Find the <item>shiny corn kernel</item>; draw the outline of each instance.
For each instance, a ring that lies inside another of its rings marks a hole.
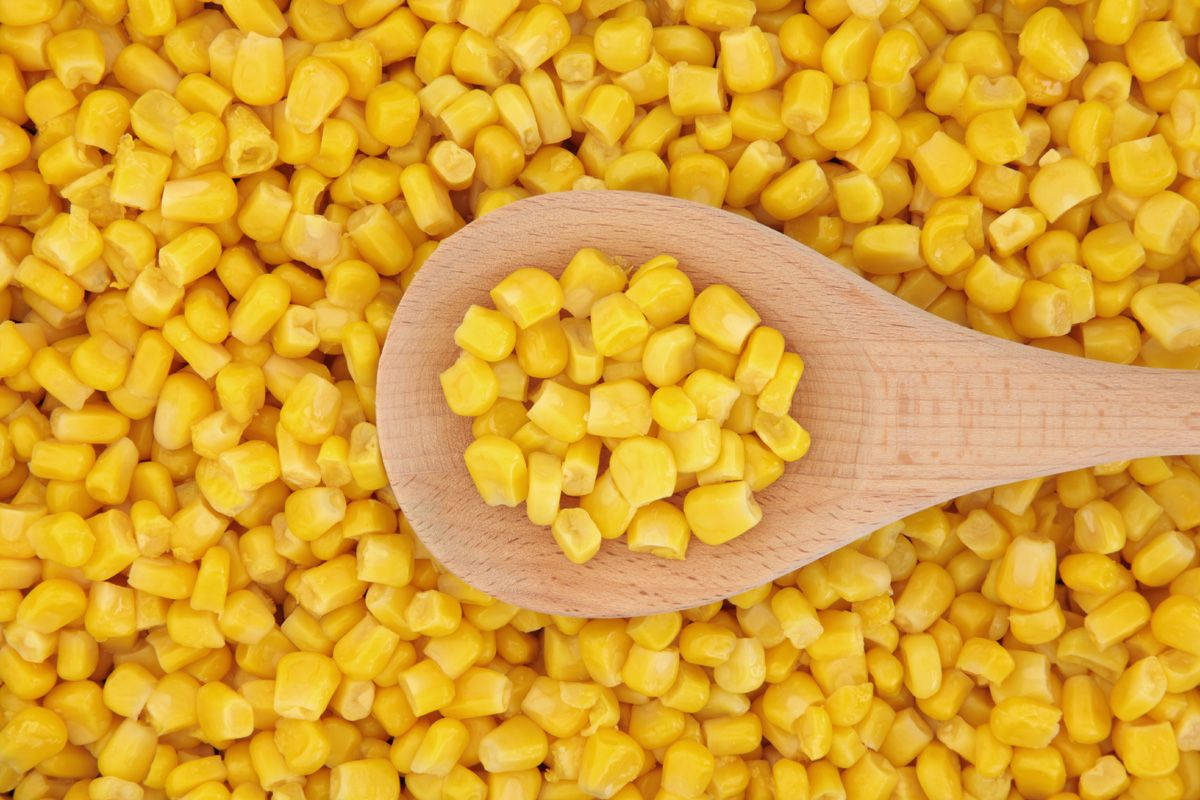
[[[726,286],[710,286],[697,295],[689,315],[689,322],[697,333],[728,352],[740,353],[747,337],[760,320],[758,316],[737,292]]]
[[[762,511],[755,501],[748,485],[743,480],[702,486],[689,491],[685,497],[684,510],[688,523],[696,537],[710,545],[719,544],[741,535],[761,521]]]
[[[497,399],[499,392],[499,384],[489,364],[471,353],[464,351],[453,365],[438,376],[448,404],[455,413],[464,416],[477,416],[487,411]]]
[[[649,335],[645,342],[642,353],[642,368],[647,380],[656,387],[667,387],[680,383],[695,367],[694,349],[696,340],[695,332],[689,325],[669,325]]]
[[[529,480],[525,456],[513,442],[493,435],[486,435],[475,440],[467,449],[465,458],[469,472],[484,501],[490,505],[503,505],[514,506],[523,501],[528,494]]]
[[[567,558],[574,563],[581,564],[591,559],[599,549],[602,539],[600,531],[586,510],[580,508],[567,508],[558,511],[550,527],[554,540]]]
[[[1157,284],[1140,289],[1130,301],[1130,308],[1134,316],[1152,336],[1169,350],[1176,350],[1200,344],[1200,294],[1191,288],[1178,284]]]
[[[665,501],[656,501],[637,509],[630,524],[627,536],[629,549],[635,552],[648,552],[661,557],[680,559],[684,557],[690,535],[690,531],[683,513]]]
[[[623,294],[613,293],[596,301],[591,307],[591,333],[598,353],[605,357],[611,357],[637,346],[643,342],[649,334],[650,328],[645,316],[633,301]]]
[[[1044,8],[1032,15],[1022,28],[1018,43],[1018,50],[1038,71],[1055,80],[1070,81],[1081,71],[1088,58],[1087,48],[1062,11],[1056,8]]]
[[[662,328],[680,320],[689,313],[695,294],[691,281],[683,271],[671,266],[635,272],[625,293],[641,310],[653,327]]]

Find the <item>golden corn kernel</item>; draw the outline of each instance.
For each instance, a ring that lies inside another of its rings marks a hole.
[[[748,485],[743,480],[723,483],[717,483],[692,489],[685,497],[684,512],[691,530],[705,544],[716,545],[741,535],[761,521],[762,511],[755,501]]]
[[[1087,60],[1088,55],[1087,48],[1062,12],[1054,8],[1043,8],[1028,19],[1022,29],[1018,44],[1020,54],[1042,73],[1055,80],[1070,81],[1080,72]]]
[[[1200,328],[1196,328],[1196,321],[1200,319],[1200,303],[1196,303],[1198,295],[1193,289],[1177,284],[1157,284],[1139,289],[1130,302],[1130,308],[1135,318],[1161,343],[1169,350],[1176,350],[1200,344]]]
[[[597,551],[602,541],[600,530],[584,508],[567,508],[558,511],[551,525],[551,532],[557,544],[567,558],[574,563],[581,564],[591,559]]]
[[[613,449],[610,459],[610,470],[617,489],[629,504],[636,508],[669,496],[674,493],[676,476],[676,465],[671,449],[661,441],[647,436],[636,436],[622,441]]]
[[[529,476],[525,456],[512,441],[492,435],[484,435],[468,445],[465,457],[468,470],[484,502],[490,505],[503,505],[514,506],[526,499],[529,487]]]
[[[554,381],[544,381],[533,397],[533,404],[528,410],[528,418],[556,439],[569,443],[580,441],[588,431],[589,399],[587,394],[566,387]]]
[[[631,520],[628,531],[628,548],[635,552],[648,552],[660,557],[679,559],[684,558],[690,534],[690,529],[682,512],[674,506],[664,501],[656,501],[638,509]]]
[[[649,431],[652,417],[650,392],[644,385],[634,380],[615,380],[593,386],[590,391],[590,407],[587,417],[587,433],[595,436],[618,437],[645,436]]]
[[[447,402],[455,413],[465,416],[477,416],[487,411],[495,401],[499,393],[499,384],[490,366],[484,361],[464,350],[453,366],[442,372],[439,377]]]

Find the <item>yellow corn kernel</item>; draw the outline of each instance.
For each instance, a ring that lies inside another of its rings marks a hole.
[[[1161,283],[1139,289],[1130,302],[1130,308],[1134,316],[1153,337],[1169,350],[1178,350],[1200,344],[1200,294],[1189,287],[1178,284]]]
[[[500,397],[488,411],[476,418],[472,425],[472,434],[477,438],[487,433],[498,435],[504,438],[510,438],[529,421],[524,406],[518,401],[510,398]]]
[[[759,409],[754,416],[754,431],[758,437],[776,456],[785,461],[794,461],[802,458],[809,448],[811,442],[809,433],[794,419],[786,415],[778,416]]]
[[[812,135],[816,144],[829,150],[849,150],[863,141],[870,131],[872,120],[870,113],[870,96],[868,87],[863,82],[850,82],[838,86],[833,90],[829,105],[829,112],[824,121]]]
[[[79,514],[69,511],[64,511],[42,517],[31,524],[26,532],[37,556],[68,567],[79,567],[88,561],[92,554],[96,539],[95,534]]]
[[[500,313],[477,305],[472,305],[465,314],[462,322],[455,332],[455,342],[465,350],[478,358],[488,361],[499,361],[507,357],[515,347],[516,333],[512,320]]]
[[[1168,188],[1175,180],[1178,168],[1167,142],[1161,133],[1120,142],[1108,150],[1108,164],[1114,187],[1134,197],[1147,197]]]
[[[1179,751],[1171,724],[1165,721],[1148,723],[1118,722],[1114,727],[1112,737],[1115,752],[1131,775],[1138,777],[1158,777],[1170,774],[1177,768],[1179,760]]]
[[[590,390],[590,407],[587,418],[587,433],[596,436],[622,438],[646,435],[649,431],[652,418],[650,392],[644,385],[636,381],[627,379],[607,382],[593,386]]]
[[[968,186],[974,177],[977,165],[974,157],[967,148],[939,130],[923,144],[916,148],[913,158],[913,163],[919,177],[927,188],[939,197],[949,197],[958,193]]]
[[[401,174],[400,183],[404,198],[418,228],[425,233],[434,236],[448,233],[456,224],[456,213],[451,203],[447,189],[428,166],[424,164],[409,164]]]
[[[748,484],[744,481],[732,481],[701,486],[691,490],[684,497],[684,513],[689,526],[696,537],[707,544],[716,545],[737,537],[758,524],[762,516],[762,510],[755,501]]]
[[[31,255],[23,258],[11,274],[14,283],[24,287],[56,308],[65,312],[74,311],[82,302],[83,289],[78,283],[42,259]]]
[[[1182,65],[1186,58],[1184,53],[1182,36],[1177,26],[1168,20],[1139,22],[1125,45],[1125,54],[1130,70],[1140,81],[1147,82],[1160,77]]]
[[[249,703],[240,695],[221,682],[213,682],[201,686],[196,694],[197,710],[200,729],[207,740],[215,742],[228,741],[249,736],[253,733],[253,710]]]
[[[284,513],[289,531],[302,540],[307,541],[314,541],[344,519],[346,511],[346,499],[344,493],[339,489],[327,487],[311,487],[298,490],[289,495],[285,503]]]
[[[316,653],[292,652],[285,655],[279,660],[275,678],[274,711],[282,717],[292,719],[317,720],[322,715],[341,677],[332,658]]]
[[[678,158],[672,161],[668,175],[669,193],[673,196],[717,207],[721,205],[727,194],[729,178],[729,169],[721,159],[708,153],[693,153]]]
[[[593,305],[598,298],[623,290],[626,282],[625,274],[618,265],[601,252],[592,248],[583,248],[576,253],[568,263],[559,279],[562,297],[561,307],[575,317],[588,317]],[[555,308],[550,314],[557,313]]]
[[[1040,338],[1066,335],[1071,327],[1071,298],[1067,291],[1047,282],[1036,280],[1029,280],[1022,285],[1020,295],[1011,313],[1011,319],[1015,331],[1021,335],[1033,338]]]
[[[280,424],[300,442],[306,444],[318,444],[334,430],[341,405],[341,395],[333,384],[319,375],[306,372],[287,395],[280,413]]]
[[[679,739],[667,746],[662,762],[662,788],[680,797],[699,796],[709,785],[715,769],[715,759],[712,753],[699,742],[688,739]]]
[[[1047,703],[1029,697],[1015,696],[1002,700],[992,710],[989,721],[991,732],[999,742],[1017,747],[1046,747],[1058,730],[1063,711]]]
[[[1016,160],[1024,155],[1027,145],[1025,134],[1020,128],[1017,119],[1009,109],[995,109],[978,114],[968,124],[966,130],[966,145],[973,155],[983,163],[994,165],[1002,165]]]
[[[650,326],[637,304],[623,293],[613,293],[596,301],[591,308],[591,333],[597,351],[601,356],[610,357],[635,347],[645,341],[650,331]]]
[[[684,514],[675,507],[664,501],[656,501],[638,509],[629,525],[628,534],[628,546],[632,552],[648,552],[660,557],[681,559],[685,556],[690,533]]]
[[[1112,716],[1106,696],[1091,676],[1085,675],[1076,675],[1067,678],[1062,687],[1062,699],[1063,725],[1073,741],[1086,744],[1095,743],[1108,738],[1112,725]]]
[[[847,222],[858,223],[871,222],[878,218],[883,206],[883,196],[878,186],[872,178],[864,173],[855,172],[835,177],[832,182],[839,215]]]
[[[1133,663],[1123,672],[1114,684],[1110,694],[1109,701],[1113,714],[1118,720],[1131,721],[1141,717],[1158,703],[1167,692],[1167,677],[1157,658],[1150,656]]]
[[[799,71],[788,78],[784,85],[781,107],[781,119],[789,129],[800,134],[813,134],[828,120],[833,92],[833,83],[829,76],[820,71],[808,69]]]
[[[533,524],[548,525],[554,522],[558,514],[563,484],[563,460],[549,453],[531,452],[528,457],[529,488],[526,500],[528,517]]]
[[[67,729],[62,719],[50,710],[33,706],[15,713],[0,731],[3,735],[0,739],[0,762],[18,775],[33,768],[36,764],[58,753],[67,743]]]
[[[570,496],[581,497],[592,492],[596,481],[600,456],[601,441],[593,436],[585,436],[584,438],[571,444],[567,449],[562,461],[562,493]]]
[[[284,116],[288,123],[301,133],[306,134],[315,132],[334,110],[346,95],[349,89],[349,82],[345,73],[329,60],[311,55],[299,62],[291,73],[284,110]],[[368,111],[368,127],[372,117]],[[368,94],[368,109],[372,108]]]
[[[343,762],[334,767],[330,772],[329,789],[331,800],[349,800],[353,798],[364,798],[364,800],[396,800],[400,795],[400,777],[396,769],[386,758],[378,757]]]
[[[468,470],[484,502],[490,505],[500,505],[515,506],[526,499],[529,487],[529,476],[525,456],[517,445],[511,441],[494,435],[485,435],[477,439],[468,446],[464,455]]]
[[[1086,503],[1074,513],[1074,540],[1077,547],[1084,552],[1109,553],[1119,551],[1126,543],[1126,528],[1124,520],[1119,511],[1109,502],[1097,499]]]
[[[696,415],[703,420],[714,420],[720,425],[728,419],[734,405],[742,395],[733,381],[709,369],[700,368],[688,375],[683,384],[684,393],[696,407]]]
[[[548,751],[548,744],[545,732],[524,715],[515,715],[481,737],[478,746],[478,756],[485,770],[492,773],[534,768],[544,760]]]
[[[580,507],[586,510],[600,531],[603,538],[616,538],[626,531],[636,509],[624,499],[613,480],[611,471],[606,471],[596,479],[593,490],[580,498]]]
[[[1086,614],[1084,622],[1085,628],[1092,638],[1103,650],[1122,641],[1152,618],[1148,604],[1141,596],[1134,592],[1121,591]],[[1170,608],[1163,618],[1167,620],[1170,616]]]
[[[716,68],[698,65],[681,63],[671,65],[668,75],[668,97],[672,113],[684,118],[721,113],[725,108],[725,95],[720,71]]]
[[[1029,188],[1030,201],[1052,223],[1068,211],[1099,196],[1102,188],[1093,168],[1079,158],[1065,158],[1041,167],[1030,181]]]
[[[1133,559],[1131,568],[1135,578],[1146,586],[1165,586],[1176,578],[1188,567],[1194,547],[1192,541],[1178,531],[1169,531],[1157,535],[1145,542]]]
[[[1148,251],[1156,253],[1174,253],[1180,250],[1200,226],[1200,211],[1193,202],[1174,192],[1164,191],[1150,197],[1139,207],[1134,222],[1134,235]]]
[[[578,783],[581,790],[595,797],[611,797],[637,777],[646,756],[642,748],[633,737],[614,728],[601,728],[586,739],[581,760]]]
[[[635,436],[620,442],[612,451],[610,458],[610,470],[613,482],[623,498],[632,506],[636,508],[669,496],[674,493],[676,474],[676,464],[671,449],[662,441],[647,436]]]
[[[584,129],[610,147],[615,146],[632,124],[634,116],[634,102],[629,92],[619,86],[611,84],[601,84],[590,92],[580,114],[579,119]]]
[[[534,402],[528,411],[528,418],[555,438],[565,442],[571,443],[582,439],[587,431],[587,420],[589,408],[589,399],[587,394],[566,387],[554,381],[544,381],[533,397]]]
[[[533,422],[526,422],[512,435],[512,441],[526,454],[536,451],[547,452],[561,457],[565,456],[568,444],[556,439],[548,434]]]
[[[95,462],[95,452],[91,445],[70,443],[48,440],[44,440],[34,444],[28,464],[30,472],[38,477],[51,480],[82,480],[91,469]]]
[[[541,378],[551,378],[565,369],[569,360],[570,350],[563,324],[555,317],[549,317],[517,331],[515,348],[517,360],[521,367],[530,377]]]
[[[689,322],[698,334],[727,352],[739,354],[747,338],[760,321],[759,316],[734,289],[723,285],[715,285],[704,288],[696,297],[689,314]]]
[[[683,318],[692,306],[695,294],[690,279],[681,271],[673,267],[667,267],[644,272],[636,273],[631,281],[625,295],[639,307],[653,327],[662,328]]]
[[[512,273],[491,290],[490,294],[498,309],[511,319],[523,330],[537,323],[554,316],[563,306],[563,290],[551,275],[542,270],[530,267],[517,270]]]
[[[760,196],[760,201],[768,214],[780,220],[791,220],[812,210],[829,194],[829,185],[825,174],[814,159],[807,159],[789,169],[769,183],[763,190]]]
[[[855,234],[852,245],[852,252],[859,266],[867,272],[874,274],[888,275],[919,268],[923,264],[920,252],[920,229],[915,226],[898,223],[887,223],[863,228]]]
[[[1055,80],[1072,81],[1081,71],[1088,58],[1087,48],[1064,14],[1058,8],[1043,8],[1028,18],[1022,28],[1018,43],[1018,50],[1021,56],[1027,59],[1038,71]]]
[[[233,418],[242,423],[248,423],[253,416],[265,403],[265,379],[261,369],[255,365],[244,361],[233,361],[218,372],[215,379],[218,402]]]
[[[696,405],[683,389],[677,386],[665,386],[656,390],[651,398],[651,412],[654,422],[666,431],[681,432],[695,425],[698,419],[698,414]]]
[[[591,559],[597,552],[602,541],[601,532],[587,511],[582,508],[565,508],[558,511],[551,526],[551,531],[555,541],[566,557],[574,563],[581,564]]]

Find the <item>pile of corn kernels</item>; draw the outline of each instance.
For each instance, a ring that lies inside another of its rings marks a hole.
[[[374,370],[392,309],[437,242],[471,219],[533,192],[618,188],[667,193],[727,208],[781,229],[925,310],[995,335],[1111,362],[1200,367],[1200,77],[1197,0],[1003,0],[362,0],[0,0],[0,790],[18,800],[398,800],[686,800],[690,798],[1184,800],[1200,799],[1200,458],[1140,459],[984,491],[917,514],[773,583],[707,607],[645,618],[589,621],[546,616],[493,600],[438,569],[413,537],[386,488],[374,424]]]
[[[787,349],[783,333],[769,326],[735,289],[718,283],[697,292],[673,255],[659,254],[633,269],[592,248],[580,249],[557,277],[537,267],[518,268],[489,291],[496,309],[471,304],[453,334],[459,357],[438,376],[446,402],[452,413],[474,418],[463,458],[478,494],[488,506],[524,506],[530,523],[547,527],[567,559],[581,565],[596,555],[603,540],[625,536],[630,551],[683,560],[693,534],[707,545],[722,545],[759,524],[764,514],[753,495],[781,477],[786,462],[799,460],[810,448],[810,434],[789,414],[805,362]],[[665,500],[679,496],[681,508]]]

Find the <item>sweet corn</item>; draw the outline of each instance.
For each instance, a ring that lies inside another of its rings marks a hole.
[[[589,560],[598,552],[602,539],[601,532],[586,510],[582,508],[559,509],[551,525],[551,532],[555,541],[566,557],[575,564],[582,564]]]
[[[1153,337],[1169,350],[1178,350],[1200,344],[1200,330],[1195,326],[1196,313],[1200,311],[1200,304],[1195,303],[1197,294],[1193,289],[1176,284],[1158,284],[1142,288],[1134,294],[1130,302],[1130,308],[1135,317]]]
[[[1187,3],[1100,2],[983,9],[968,3],[813,2],[801,11],[781,0],[479,2],[363,0],[324,2],[0,1],[0,409],[0,683],[0,793],[109,800],[298,797],[413,797],[908,797],[1191,797],[1195,715],[1184,699],[1197,682],[1191,532],[1200,517],[1188,461],[1152,457],[965,496],[763,588],[662,621],[576,621],[538,616],[462,588],[437,570],[392,507],[373,426],[372,372],[398,293],[441,239],[469,219],[532,192],[611,186],[666,193],[750,215],[869,275],[887,290],[961,324],[1119,363],[1195,367],[1196,146],[1195,13]],[[580,267],[533,336],[464,339],[458,346],[489,367],[499,389],[472,431],[513,443],[532,488],[563,487],[604,537],[678,556],[690,537],[687,515],[661,499],[635,509],[623,499],[602,453],[616,438],[654,434],[672,450],[683,494],[723,484],[736,474],[755,491],[779,477],[785,464],[754,430],[757,409],[781,443],[804,362],[774,346],[755,318],[735,346],[710,329],[686,346],[689,313],[698,299],[683,266],[664,264],[631,277],[609,258],[579,255]],[[589,402],[627,432],[567,441],[557,412],[532,424],[524,406],[562,394],[529,382],[528,368]],[[643,341],[601,354],[589,319],[595,301],[622,291],[649,324]],[[346,515],[312,540],[305,500],[343,497]],[[701,368],[731,381],[730,408],[685,379]],[[295,389],[309,372],[325,381],[313,421]],[[501,494],[514,491],[512,459],[488,474]],[[1025,699],[1062,709],[1061,730],[1044,744],[1052,715]],[[524,725],[480,746],[499,722],[521,717]],[[328,657],[336,669],[290,660],[299,652]]]
[[[688,492],[684,502],[684,513],[693,532],[701,541],[711,545],[719,544],[741,535],[759,523],[763,512],[755,501],[749,486],[745,481],[732,481],[698,487]]]
[[[484,501],[490,505],[502,505],[515,506],[526,498],[530,484],[525,456],[513,441],[492,435],[485,435],[475,440],[467,449],[465,456],[468,470]]]

